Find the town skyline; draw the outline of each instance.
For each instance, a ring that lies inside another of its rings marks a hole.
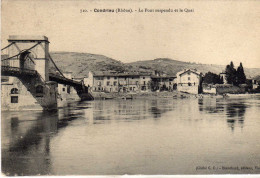
[[[185,1],[183,2],[170,2],[158,4],[156,1],[147,3],[143,2],[136,2],[126,3],[126,1],[109,3],[105,1],[100,2],[82,1],[63,1],[49,2],[17,1],[13,2],[9,1],[2,1],[2,35],[1,45],[6,47],[8,35],[44,35],[48,37],[51,42],[50,47],[51,51],[59,51],[101,54],[126,63],[130,62],[152,60],[158,58],[168,58],[180,61],[195,63],[225,65],[232,61],[237,67],[241,61],[244,67],[249,68],[260,68],[259,35],[260,24],[257,20],[258,14],[256,8],[258,9],[257,2],[202,2],[198,3]],[[96,8],[116,8],[119,7],[125,7],[136,9],[148,7],[151,8],[185,8],[194,9],[194,12],[186,13],[143,13],[123,13],[119,14],[102,12],[96,13],[80,13],[82,9],[90,10]]]

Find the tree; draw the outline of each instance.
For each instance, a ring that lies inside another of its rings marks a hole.
[[[240,65],[237,69],[236,75],[237,79],[237,84],[245,84],[246,82],[246,78],[242,64],[241,62]]]
[[[226,72],[225,70],[226,75],[226,79],[228,84],[238,85],[237,84],[236,69],[235,70],[234,65],[232,61],[231,61],[230,65],[227,65],[226,68]]]
[[[220,76],[214,73],[210,72],[206,73],[204,77],[203,82],[209,84],[221,84],[222,82]]]

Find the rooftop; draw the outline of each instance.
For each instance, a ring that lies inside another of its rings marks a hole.
[[[181,75],[187,72],[191,72],[196,74],[199,75],[200,75],[200,74],[199,70],[198,72],[197,69],[185,69],[177,73],[177,75]]]
[[[136,72],[124,72],[108,71],[92,71],[93,75],[94,76],[98,77],[97,76],[101,77],[104,76],[109,76],[113,77],[116,76],[118,77],[123,76],[121,77],[130,76],[150,76],[151,74],[152,73]]]
[[[45,36],[39,36],[23,35],[10,35],[8,41],[11,41],[9,42],[14,41],[44,41],[49,42],[47,37]]]

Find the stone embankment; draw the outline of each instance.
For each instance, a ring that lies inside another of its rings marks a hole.
[[[92,92],[91,94],[93,95],[94,99],[130,99],[147,98],[184,98],[197,97],[197,95],[193,94],[184,93],[176,91],[170,92],[164,91],[166,92],[148,92],[130,93],[131,92],[123,93],[114,93],[96,92]]]

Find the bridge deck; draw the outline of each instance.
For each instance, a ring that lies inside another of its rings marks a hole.
[[[1,74],[4,76],[22,76],[26,75],[29,76],[27,75],[32,76],[37,76],[38,74],[36,70],[23,69],[16,67],[5,66],[1,66]]]
[[[1,66],[1,74],[4,76],[14,76],[18,77],[23,76],[31,76],[35,77],[40,74],[35,70],[23,69],[16,67],[5,66]],[[67,85],[70,85],[76,87],[80,87],[82,86],[81,82],[66,78],[65,78],[62,76],[51,73],[50,72],[49,77],[50,81],[55,81],[55,82]]]
[[[67,85],[76,86],[82,86],[82,83],[81,82],[66,78],[65,78],[62,76],[51,73],[49,73],[49,78],[51,81],[55,81],[55,82]]]

